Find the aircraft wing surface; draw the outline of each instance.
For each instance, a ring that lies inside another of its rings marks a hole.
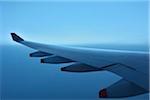
[[[137,95],[150,92],[149,91],[149,71],[148,73],[149,65],[149,54],[148,52],[134,51],[112,50],[104,49],[96,49],[77,47],[64,46],[54,45],[50,45],[32,42],[31,41],[27,41],[23,39],[14,33],[11,33],[13,40],[19,43],[34,49],[37,51],[35,52],[30,54],[31,57],[45,57],[41,59],[41,63],[59,64],[64,63],[68,63],[73,62],[73,64],[65,67],[61,68],[61,71],[76,72],[82,72],[99,71],[106,70],[114,73],[122,77],[122,79],[116,83],[107,88],[102,89],[99,93],[99,97],[107,97],[112,98],[125,97]]]

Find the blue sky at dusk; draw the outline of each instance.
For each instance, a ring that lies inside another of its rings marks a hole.
[[[134,44],[146,44],[148,41],[148,3],[145,1],[119,2],[115,1],[107,2],[109,1],[105,2],[1,2],[1,11],[2,13],[0,17],[2,18],[2,27],[1,34],[2,36],[1,43],[4,44],[12,43],[9,32],[15,32],[27,39],[30,40],[44,43],[69,44],[92,43],[105,43]]]

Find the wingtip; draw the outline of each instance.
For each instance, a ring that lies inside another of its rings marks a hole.
[[[25,41],[15,33],[11,33],[12,39],[17,42],[18,42]]]

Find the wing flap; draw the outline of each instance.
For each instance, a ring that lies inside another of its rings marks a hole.
[[[129,81],[143,88],[148,91],[149,91],[149,86],[148,82],[149,84],[148,76],[150,76],[145,74],[145,73],[140,72],[135,69],[133,69],[128,66],[120,64],[116,64],[116,65],[108,67],[104,67],[101,69],[107,70],[111,72],[115,73],[120,76],[124,78],[124,79]]]
[[[133,96],[146,93],[147,91],[144,89],[133,83],[130,83],[130,82],[123,79],[121,79],[121,80],[104,89],[102,89],[99,93],[99,97],[102,98],[119,98]]]

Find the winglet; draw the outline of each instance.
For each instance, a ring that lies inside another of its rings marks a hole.
[[[25,41],[23,39],[14,33],[11,33],[12,39],[17,42]]]

